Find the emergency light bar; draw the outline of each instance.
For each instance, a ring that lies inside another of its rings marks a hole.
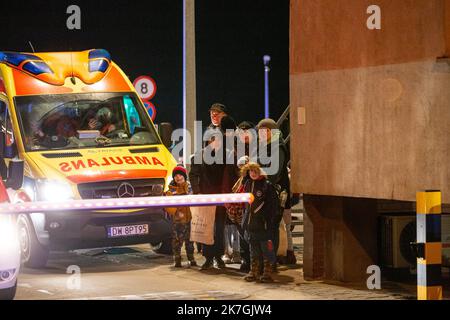
[[[164,208],[162,207],[205,206],[212,206],[237,203],[252,203],[255,197],[250,193],[241,193],[239,194],[213,194],[174,196],[144,197],[136,198],[123,198],[105,199],[83,200],[75,200],[44,202],[26,202],[14,204],[6,203],[0,204],[0,213],[28,213],[45,212],[62,211],[60,210],[72,211],[116,209],[127,209],[151,207]]]

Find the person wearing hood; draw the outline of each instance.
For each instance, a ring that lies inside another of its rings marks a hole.
[[[250,282],[255,281],[268,282],[272,282],[272,268],[276,258],[273,246],[272,237],[274,225],[273,224],[273,215],[278,209],[278,198],[273,186],[267,178],[259,164],[250,162],[242,168],[242,176],[245,182],[242,192],[253,194],[254,200],[251,204],[247,205],[242,222],[242,227],[250,244],[251,262],[250,271],[244,279]],[[261,264],[263,264],[263,272],[261,276]]]
[[[273,229],[274,252],[277,253],[279,245],[279,226],[283,217],[283,210],[290,210],[290,184],[288,172],[289,152],[276,122],[272,119],[263,119],[257,124],[259,143],[258,158],[258,162],[264,170],[266,168],[271,171],[268,175],[269,180],[277,189],[280,197],[279,208],[275,217],[274,218],[274,222],[276,225]],[[272,168],[272,161],[277,161],[278,165]],[[261,154],[266,154],[268,159],[261,159]],[[274,266],[276,272],[276,263]]]

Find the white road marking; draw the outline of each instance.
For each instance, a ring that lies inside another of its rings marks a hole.
[[[54,295],[54,294],[46,290],[37,290],[38,292],[49,295]]]
[[[247,299],[250,295],[248,294],[235,292],[215,291],[200,291],[182,291],[166,292],[152,293],[137,295],[108,296],[102,297],[75,298],[70,300],[240,300]]]
[[[28,288],[32,288],[32,286],[30,284],[26,283],[18,283],[18,287]]]

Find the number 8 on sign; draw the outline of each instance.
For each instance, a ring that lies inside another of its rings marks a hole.
[[[149,100],[151,99],[155,96],[157,88],[156,83],[151,77],[147,76],[140,76],[133,82],[133,86],[134,86],[139,96],[142,100]]]

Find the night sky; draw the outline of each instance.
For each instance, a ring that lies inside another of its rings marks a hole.
[[[139,75],[150,75],[157,81],[158,91],[153,101],[157,109],[156,122],[170,121],[178,128],[182,123],[182,0],[110,1],[61,1],[11,1],[1,4],[0,25],[2,31],[0,50],[9,51],[31,51],[28,41],[32,42],[36,52],[82,50],[94,48],[104,48],[110,52],[114,61],[122,68],[132,81]],[[262,58],[265,53],[272,56],[270,81],[271,87],[271,116],[277,119],[289,103],[289,0],[196,0],[197,93],[197,111],[199,120],[209,121],[208,108],[214,102],[224,103],[232,112],[237,121],[248,120],[256,122],[264,116],[264,76]],[[81,7],[81,30],[67,30],[66,25],[66,9],[72,3]]]

